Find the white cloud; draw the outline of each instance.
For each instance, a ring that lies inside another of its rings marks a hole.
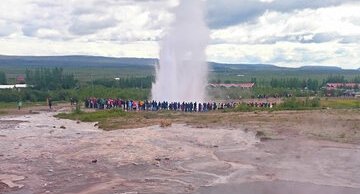
[[[303,0],[308,3],[292,0],[226,0],[222,1],[212,0],[206,0],[210,7],[208,20],[215,22],[210,24],[217,27],[212,29],[212,40],[207,52],[209,60],[221,62],[266,63],[272,63],[285,66],[318,65],[335,65],[350,68],[359,68],[360,32],[360,3],[353,0],[331,0],[317,1]],[[171,11],[177,4],[179,0],[67,0],[57,1],[35,0],[3,0],[0,5],[0,54],[25,55],[50,55],[83,54],[122,57],[120,56],[153,57],[158,57],[158,42],[163,37],[163,33],[173,18]]]
[[[272,11],[267,11],[255,21],[212,31],[212,35],[213,45],[209,47],[208,54],[212,60],[225,62],[264,63],[272,63],[285,66],[320,65],[334,65],[349,68],[360,68],[360,62],[359,55],[360,47],[359,43],[360,33],[360,27],[356,22],[360,20],[359,4],[347,4],[339,6],[316,9],[308,9],[295,11],[291,13],[284,13]],[[337,54],[338,49],[344,50],[341,55]]]

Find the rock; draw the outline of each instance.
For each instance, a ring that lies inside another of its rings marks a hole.
[[[6,185],[10,188],[15,188],[20,189],[25,186],[24,185],[15,183],[15,182],[24,180],[26,178],[23,176],[12,175],[6,174],[0,174],[0,183],[4,183]]]
[[[66,129],[66,127],[64,126],[60,126],[61,129]]]
[[[264,137],[266,136],[265,132],[261,131],[257,131],[255,136],[259,138]]]
[[[160,127],[163,128],[171,127],[172,125],[171,121],[166,120],[162,120],[160,123]]]

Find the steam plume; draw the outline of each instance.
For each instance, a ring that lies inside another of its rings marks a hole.
[[[186,101],[201,102],[205,100],[206,96],[206,90],[208,70],[205,51],[209,40],[209,30],[205,22],[205,2],[202,0],[181,0],[179,5],[175,10],[174,8],[175,19],[163,40],[161,43],[160,58],[160,63],[156,70],[156,79],[152,89],[152,99],[159,101],[178,101],[176,102]]]

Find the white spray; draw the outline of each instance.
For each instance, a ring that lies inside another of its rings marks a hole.
[[[206,60],[206,55],[205,51],[209,40],[209,30],[204,19],[205,19],[205,4],[204,0],[180,0],[180,4],[175,10],[174,8],[175,19],[160,45],[161,46],[160,55],[160,63],[156,69],[156,80],[152,88],[152,96],[153,100],[160,101],[180,102],[184,101],[193,102],[203,102],[206,98],[206,91],[208,70],[208,66]]]

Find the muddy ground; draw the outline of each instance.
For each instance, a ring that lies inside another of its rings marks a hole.
[[[200,122],[183,124],[177,123],[167,128],[162,128],[156,125],[138,129],[125,129],[109,131],[98,129],[94,123],[87,123],[58,119],[52,116],[57,113],[41,110],[36,114],[25,114],[0,117],[0,193],[22,194],[43,193],[93,194],[114,193],[134,194],[139,193],[184,193],[207,194],[215,193],[270,194],[308,193],[327,194],[360,194],[360,159],[359,128],[360,116],[359,111],[320,111],[261,113],[216,113],[222,115],[215,118],[225,121],[214,124],[204,125]],[[230,117],[234,120],[225,120]]]

